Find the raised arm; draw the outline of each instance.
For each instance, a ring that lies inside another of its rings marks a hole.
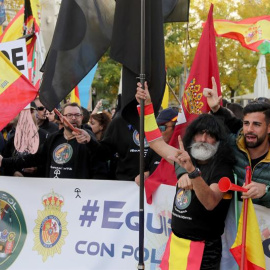
[[[188,189],[193,189],[197,197],[203,206],[208,210],[213,210],[218,204],[221,200],[223,196],[222,191],[221,193],[219,189],[217,183],[212,183],[209,187],[208,185],[201,176],[199,176],[192,178],[190,174],[195,171],[195,167],[188,153],[185,149],[182,141],[180,136],[178,137],[179,145],[179,156],[170,156],[169,158],[171,159],[182,167],[187,171],[188,175],[184,175],[189,179],[186,179],[187,183],[182,183],[188,185]]]
[[[165,159],[170,163],[173,164],[172,160],[167,157],[170,156],[177,156],[179,151],[179,150],[167,144],[163,139],[161,133],[158,128],[155,118],[154,113],[146,115],[145,120],[145,124],[146,138],[151,148],[159,155]],[[151,111],[152,105],[150,94],[149,94],[147,82],[145,82],[145,89],[140,88],[142,87],[141,83],[137,83],[137,92],[135,96],[139,104],[141,99],[144,99],[145,103],[145,107],[147,111]],[[150,130],[151,130],[152,136],[148,136],[149,133],[146,132]]]
[[[208,106],[209,106],[213,115],[217,116],[223,119],[224,122],[226,126],[227,126],[231,133],[237,133],[240,128],[241,130],[242,126],[242,121],[231,114],[227,109],[220,106],[220,102],[222,98],[222,96],[218,96],[218,94],[216,82],[214,77],[212,77],[212,89],[210,88],[204,88],[203,93],[204,95],[207,99]]]

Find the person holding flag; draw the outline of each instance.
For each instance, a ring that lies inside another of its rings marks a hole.
[[[160,112],[156,119],[156,121],[161,132],[163,138],[166,143],[169,143],[173,134],[177,120],[178,113],[176,109],[170,108],[166,108]],[[146,155],[145,160],[145,164],[144,177],[146,178],[153,173],[159,164],[161,159],[161,155],[160,157],[154,150],[150,149],[149,149]],[[136,176],[135,181],[139,186],[140,184],[140,174]]]
[[[187,176],[183,181],[179,181],[176,190],[172,213],[172,221],[171,223],[172,233],[168,241],[166,249],[160,266],[162,270],[169,269],[219,269],[222,249],[221,239],[224,229],[224,222],[229,208],[230,200],[232,196],[230,193],[223,194],[218,188],[218,183],[221,178],[226,176],[233,181],[233,170],[234,158],[231,150],[227,143],[226,131],[221,123],[213,116],[209,114],[202,114],[190,123],[182,140],[180,136],[178,137],[179,149],[167,144],[163,139],[158,127],[154,116],[152,104],[147,85],[145,83],[145,90],[142,89],[140,83],[138,83],[136,98],[139,103],[141,99],[145,99],[145,134],[151,148],[170,163],[179,165],[188,172]]]
[[[42,148],[36,154],[29,154],[16,158],[3,158],[0,154],[0,167],[7,168],[13,168],[17,170],[24,168],[34,167],[40,165],[44,165],[44,176],[50,178],[61,178],[84,179],[96,179],[97,170],[99,161],[95,158],[94,151],[90,150],[95,146],[98,147],[98,144],[93,133],[89,130],[82,129],[82,111],[80,106],[76,103],[68,103],[62,108],[62,113],[70,123],[68,124],[62,116],[61,121],[65,127],[51,134],[45,142]]]
[[[214,116],[223,117],[225,122],[231,133],[229,139],[237,161],[234,167],[234,171],[237,176],[240,185],[244,185],[245,175],[245,166],[251,166],[252,170],[252,182],[244,187],[248,189],[248,192],[242,193],[242,199],[251,198],[255,204],[258,204],[270,208],[270,175],[269,171],[270,161],[270,144],[269,140],[270,126],[270,104],[259,101],[253,101],[246,105],[243,110],[243,121],[234,117],[225,109],[218,104],[222,97],[217,94],[217,86],[214,78],[212,78],[212,89],[208,88],[204,88],[204,94],[207,98],[207,102]]]

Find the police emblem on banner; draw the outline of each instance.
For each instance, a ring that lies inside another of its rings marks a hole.
[[[61,248],[65,243],[64,238],[68,235],[66,218],[67,212],[62,212],[61,209],[64,203],[64,199],[61,195],[57,194],[53,192],[43,196],[42,201],[44,207],[44,211],[38,211],[38,216],[36,220],[35,219],[36,225],[34,231],[35,236],[34,241],[34,245],[33,250],[37,251],[42,256],[43,262],[46,261],[49,256],[53,257],[55,253],[61,254]]]
[[[16,199],[12,196],[6,192],[0,191],[0,269],[4,270],[10,267],[10,266],[16,259],[20,253],[23,247],[26,237],[27,232],[26,227],[25,220],[20,206]]]

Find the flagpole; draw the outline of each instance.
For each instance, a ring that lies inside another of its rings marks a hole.
[[[169,88],[169,89],[178,103],[180,106],[181,104],[181,103],[177,96],[176,95],[174,91],[168,82],[167,80],[166,83]]]
[[[244,199],[244,204],[243,221],[242,236],[241,255],[241,261],[240,270],[245,270],[246,262],[246,241],[247,224],[248,206],[248,199]],[[251,170],[250,166],[248,166],[245,168],[246,170],[245,185],[249,184],[251,181]]]
[[[139,210],[139,256],[138,269],[144,269],[144,100],[141,99],[140,102],[141,113],[140,120],[140,189]],[[141,53],[140,62],[140,82],[144,90],[145,76],[145,0],[141,0],[141,40],[140,49]]]

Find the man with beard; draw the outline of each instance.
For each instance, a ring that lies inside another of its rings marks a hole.
[[[219,180],[223,177],[227,177],[233,182],[233,170],[234,158],[230,149],[227,143],[226,131],[220,122],[213,116],[209,114],[203,114],[197,117],[188,127],[182,142],[180,135],[179,138],[179,150],[167,144],[163,140],[155,122],[151,101],[146,83],[143,91],[139,82],[136,97],[138,103],[141,99],[145,99],[145,123],[146,137],[152,149],[169,162],[176,165],[176,174],[183,169],[187,172],[178,182],[173,206],[171,223],[172,233],[168,241],[166,249],[160,265],[161,269],[167,269],[168,264],[173,269],[180,269],[184,259],[179,256],[173,256],[170,254],[186,254],[190,256],[185,248],[186,246],[195,248],[194,255],[188,258],[197,263],[195,269],[209,269],[214,270],[219,269],[222,249],[221,239],[224,229],[224,222],[229,208],[230,200],[232,196],[230,193],[226,194],[219,191],[218,184]]]
[[[204,94],[207,98],[208,104],[214,115],[220,117],[222,116],[227,126],[231,131],[230,140],[237,162],[234,167],[235,172],[240,185],[243,185],[245,180],[245,166],[251,166],[252,170],[252,182],[244,187],[248,189],[248,192],[242,193],[242,199],[248,198],[252,198],[253,202],[264,206],[270,208],[270,175],[269,171],[270,165],[270,145],[269,141],[270,125],[270,104],[266,102],[254,101],[245,106],[243,110],[243,121],[235,118],[223,108],[219,104],[221,97],[218,97],[216,83],[214,78],[212,78],[213,89],[205,88],[204,90]]]
[[[97,144],[92,133],[80,128],[82,123],[82,111],[80,106],[76,103],[65,104],[62,110],[62,114],[66,117],[74,128],[78,128],[76,132],[72,131],[68,125],[61,118],[61,122],[63,122],[64,128],[54,133],[52,133],[46,141],[42,149],[35,154],[31,154],[18,158],[4,158],[0,155],[0,165],[4,167],[10,167],[18,169],[32,167],[45,164],[45,168],[44,177],[55,178],[79,178],[81,179],[94,178],[95,174],[96,162],[93,157],[94,157],[93,153],[90,149],[90,146]]]

